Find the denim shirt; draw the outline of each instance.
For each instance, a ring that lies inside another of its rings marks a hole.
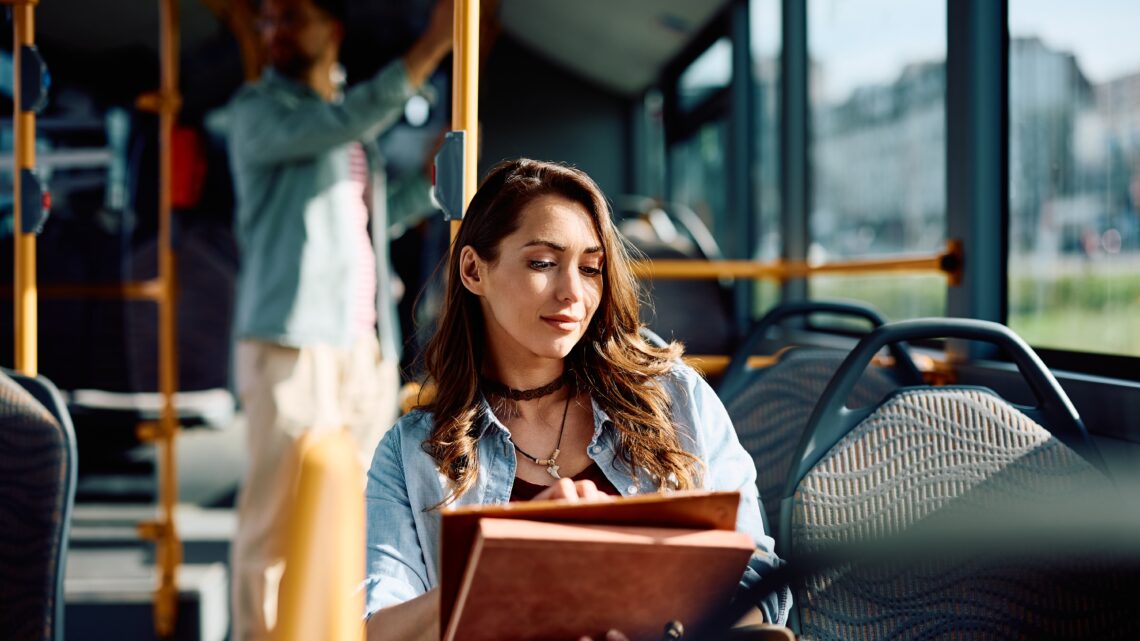
[[[292,346],[320,343],[348,347],[353,342],[354,282],[357,277],[359,224],[350,215],[352,193],[348,145],[361,141],[369,160],[371,179],[370,223],[377,273],[377,320],[383,356],[398,358],[399,343],[388,248],[388,231],[405,217],[430,211],[429,187],[423,178],[411,189],[389,191],[375,138],[399,119],[406,101],[413,93],[403,62],[397,59],[372,78],[349,89],[339,101],[328,102],[305,85],[268,69],[258,83],[241,88],[229,105],[228,143],[236,197],[235,234],[242,255],[235,314],[236,338],[252,338]]]
[[[421,446],[432,430],[432,414],[417,410],[401,418],[380,443],[368,473],[366,496],[367,564],[365,585],[368,616],[381,608],[407,601],[439,585],[440,511],[431,509],[449,495],[451,483]],[[673,420],[685,449],[705,463],[703,489],[741,492],[741,499],[737,517],[737,529],[752,536],[757,548],[745,577],[746,582],[778,564],[772,538],[765,533],[760,513],[753,460],[740,444],[723,404],[705,381],[690,367],[679,363],[660,380],[672,402]],[[474,485],[452,505],[508,503],[516,473],[516,458],[509,431],[498,421],[484,400],[477,422],[483,430],[477,445],[478,475]],[[605,411],[593,400],[594,434],[587,448],[588,455],[623,496],[658,491],[658,483],[643,470],[632,473],[617,454],[611,422]],[[785,621],[787,613],[787,597],[782,595],[759,603],[767,621]]]

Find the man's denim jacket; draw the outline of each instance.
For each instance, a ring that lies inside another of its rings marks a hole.
[[[406,601],[439,585],[438,553],[441,512],[432,508],[448,497],[451,483],[421,446],[432,430],[432,414],[418,410],[403,417],[386,435],[376,451],[367,479],[366,502],[367,544],[366,609],[369,616],[378,609]],[[704,489],[740,491],[741,495],[736,528],[753,536],[757,548],[743,581],[747,584],[778,564],[772,538],[765,533],[759,507],[753,460],[741,446],[724,407],[709,385],[692,369],[680,363],[661,380],[672,403],[673,418],[685,447],[705,464]],[[485,402],[477,420],[483,431],[477,445],[478,475],[475,484],[452,505],[507,503],[516,474],[516,459],[509,432],[495,417]],[[594,402],[594,435],[586,451],[623,496],[657,491],[657,484],[643,469],[632,475],[616,454],[612,429],[605,411]],[[766,621],[785,622],[791,597],[786,593],[774,594],[760,604]]]
[[[349,163],[349,143],[362,142],[369,161],[371,177],[370,223],[377,270],[377,314],[380,344],[385,358],[398,358],[400,344],[388,248],[388,231],[410,216],[431,212],[430,189],[425,178],[388,186],[375,137],[399,119],[406,101],[413,93],[403,62],[397,59],[370,79],[348,89],[339,101],[327,102],[305,85],[268,69],[258,83],[241,88],[228,107],[228,142],[237,203],[234,227],[242,258],[235,314],[235,333],[238,338],[253,338],[296,347],[318,343],[349,347],[352,343],[358,257],[358,222],[349,215],[353,193]]]

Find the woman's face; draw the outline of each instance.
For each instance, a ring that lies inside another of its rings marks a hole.
[[[542,359],[563,359],[586,332],[602,297],[604,257],[602,244],[589,213],[581,204],[560,196],[548,195],[534,200],[520,212],[519,228],[500,242],[495,263],[484,262],[469,246],[462,249],[461,270],[464,285],[480,298],[490,350],[497,362],[526,366]]]

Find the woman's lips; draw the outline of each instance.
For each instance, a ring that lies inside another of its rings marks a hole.
[[[545,322],[555,328],[565,332],[573,331],[577,329],[581,321],[569,316],[555,315],[557,316],[547,316],[541,317]]]

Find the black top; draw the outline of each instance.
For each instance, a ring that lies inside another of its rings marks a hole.
[[[596,462],[592,464],[570,479],[575,481],[586,480],[592,480],[599,490],[606,494],[616,496],[621,494],[616,487],[609,481]],[[549,486],[531,483],[516,477],[511,492],[510,501],[529,501]]]

